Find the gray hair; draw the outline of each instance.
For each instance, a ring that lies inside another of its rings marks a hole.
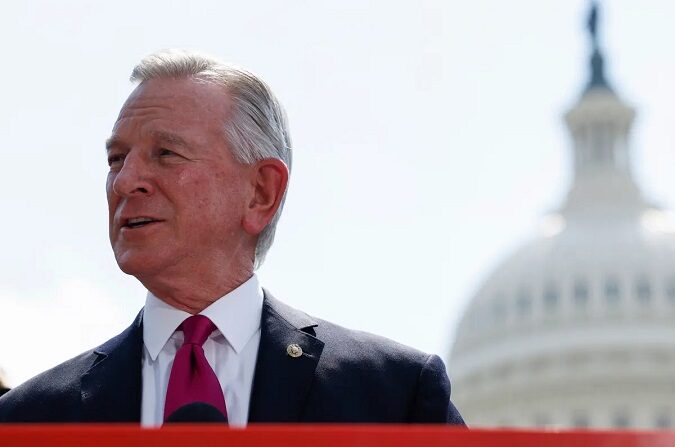
[[[146,57],[132,70],[131,81],[141,82],[156,78],[187,78],[192,77],[223,86],[227,91],[232,102],[232,117],[223,123],[225,137],[234,157],[242,163],[251,164],[266,158],[276,158],[284,162],[290,170],[292,161],[291,142],[285,113],[280,103],[267,84],[254,74],[241,68],[224,63],[213,57],[194,52],[173,49],[159,51]],[[255,252],[255,269],[261,265],[274,239],[275,231],[286,197],[285,190],[281,203],[273,218],[259,236]]]

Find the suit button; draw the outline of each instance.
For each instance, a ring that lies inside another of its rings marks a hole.
[[[296,358],[302,356],[303,352],[301,347],[297,344],[291,344],[287,346],[287,354],[291,357]]]

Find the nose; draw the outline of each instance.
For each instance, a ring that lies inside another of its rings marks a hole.
[[[148,165],[138,153],[134,153],[134,151],[130,151],[126,156],[120,170],[113,174],[112,185],[112,191],[117,195],[121,197],[129,197],[152,194],[153,190],[153,184],[151,180],[151,171]]]

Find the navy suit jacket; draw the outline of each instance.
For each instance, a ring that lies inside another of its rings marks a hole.
[[[358,331],[349,330],[328,322],[313,318],[280,302],[265,291],[261,324],[261,338],[253,384],[249,412],[249,423],[265,422],[448,423],[464,425],[464,421],[450,401],[450,384],[443,363],[438,356],[426,354],[384,338]],[[123,332],[100,346],[63,363],[31,379],[0,398],[0,422],[139,422],[141,405],[141,372],[143,344],[141,311],[131,326]],[[302,356],[292,357],[287,354],[288,344],[298,344],[302,349]]]

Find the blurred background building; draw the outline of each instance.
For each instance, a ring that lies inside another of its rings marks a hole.
[[[673,218],[643,197],[631,171],[630,132],[635,113],[608,81],[603,66],[603,55],[598,43],[598,10],[594,4],[587,20],[591,44],[590,77],[578,101],[564,116],[570,137],[574,175],[567,197],[557,210],[543,217],[540,228],[528,242],[500,265],[478,289],[462,319],[448,360],[455,402],[471,426],[618,428],[669,428],[675,422],[675,238]]]

